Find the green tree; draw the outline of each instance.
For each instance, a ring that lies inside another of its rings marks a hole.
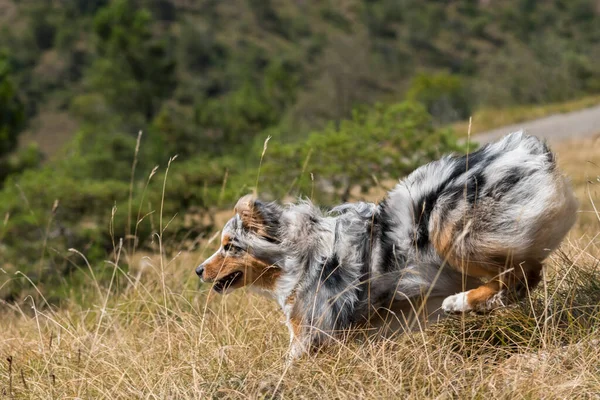
[[[407,94],[407,99],[421,102],[437,123],[443,124],[467,118],[471,115],[471,107],[468,94],[465,86],[462,80],[459,76],[442,72],[433,74],[421,73],[414,78]]]
[[[228,151],[231,149],[227,145],[247,144],[256,134],[268,127],[276,124],[279,116],[276,107],[271,102],[262,86],[247,80],[240,88],[220,98],[208,100],[197,105],[196,118],[200,126],[204,131],[203,138],[213,145],[212,150],[216,152]]]
[[[160,159],[160,156],[172,156],[176,154],[180,157],[186,158],[190,156],[197,155],[203,150],[205,144],[201,136],[202,131],[193,123],[194,119],[194,111],[192,107],[186,107],[176,102],[167,101],[152,122],[149,133],[152,143],[154,158]]]
[[[17,144],[17,138],[23,127],[25,122],[25,115],[24,106],[19,97],[10,75],[10,67],[7,57],[0,55],[0,157],[14,150]]]
[[[141,115],[145,122],[149,122],[158,110],[163,99],[169,96],[175,85],[175,61],[167,41],[164,37],[158,38],[153,35],[153,21],[151,13],[145,9],[137,9],[131,0],[118,0],[99,10],[95,17],[93,26],[97,58],[92,66],[90,81],[94,89],[103,95],[113,110],[124,115]]]

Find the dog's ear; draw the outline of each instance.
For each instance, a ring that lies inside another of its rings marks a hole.
[[[241,221],[244,228],[264,236],[272,238],[276,235],[276,231],[279,225],[279,218],[281,213],[278,207],[274,204],[268,203],[264,203],[257,199],[252,195],[246,195],[239,199],[234,209],[236,213],[240,216]]]
[[[234,210],[240,217],[244,227],[250,230],[256,231],[264,225],[264,221],[260,214],[259,210],[257,209],[256,204],[257,200],[253,195],[249,194],[248,195],[241,197],[235,205]]]

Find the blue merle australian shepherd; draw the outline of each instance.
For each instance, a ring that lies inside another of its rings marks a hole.
[[[307,201],[283,207],[247,196],[240,199],[235,208],[236,215],[223,227],[220,248],[195,270],[205,282],[212,282],[215,291],[224,293],[248,285],[270,295],[277,301],[285,315],[290,334],[290,357],[294,358],[327,342],[349,328],[375,325],[390,318],[407,321],[407,310],[416,315],[423,312],[427,318],[444,313],[485,312],[522,298],[540,282],[543,263],[551,251],[557,248],[575,221],[577,204],[570,185],[558,170],[553,154],[546,144],[535,137],[516,132],[467,156],[448,156],[420,167],[399,183],[380,204],[362,203],[343,204],[325,213]]]

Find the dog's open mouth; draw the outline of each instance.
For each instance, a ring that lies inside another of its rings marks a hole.
[[[218,280],[214,283],[213,288],[216,292],[221,293],[225,290],[241,280],[243,276],[243,271],[236,271]]]

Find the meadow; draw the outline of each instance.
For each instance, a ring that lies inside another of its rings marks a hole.
[[[322,2],[269,0],[96,0],[92,1],[0,0],[0,398],[424,398],[595,398],[600,391],[597,354],[599,289],[598,266],[600,145],[597,138],[556,144],[560,163],[573,181],[582,206],[577,225],[548,263],[544,282],[527,301],[490,314],[452,317],[423,330],[384,339],[358,334],[289,366],[284,363],[289,337],[275,303],[244,290],[222,298],[200,282],[193,269],[216,248],[218,228],[232,213],[230,208],[240,196],[256,190],[267,200],[287,200],[307,195],[324,208],[348,199],[378,201],[399,177],[444,153],[467,151],[461,136],[538,117],[590,107],[600,101],[600,10],[597,0],[491,1],[350,0]]]
[[[543,283],[524,302],[484,315],[453,316],[423,330],[382,339],[358,335],[355,340],[340,341],[315,355],[305,356],[290,366],[285,363],[289,335],[275,303],[243,289],[227,296],[216,295],[194,275],[194,269],[217,245],[213,235],[201,243],[198,251],[167,252],[163,244],[169,240],[169,216],[165,216],[154,239],[156,252],[135,251],[116,237],[113,255],[99,267],[87,264],[85,252],[72,248],[87,279],[69,288],[69,295],[60,308],[45,303],[43,291],[16,302],[3,302],[0,308],[1,340],[0,392],[4,398],[103,398],[120,399],[143,398],[262,398],[267,399],[290,398],[511,398],[597,398],[600,391],[600,354],[597,349],[600,338],[600,272],[600,218],[598,189],[600,185],[600,137],[555,144],[560,165],[573,182],[581,205],[577,224],[559,250],[548,261]],[[224,209],[215,217],[218,221],[232,214]],[[111,277],[107,282],[95,278],[100,272]]]

